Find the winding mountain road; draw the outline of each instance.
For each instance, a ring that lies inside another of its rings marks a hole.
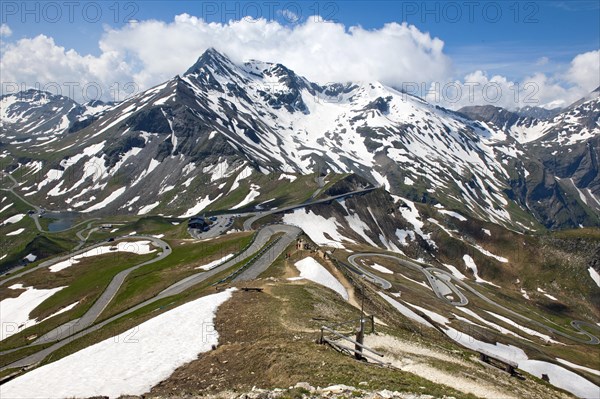
[[[140,236],[131,236],[135,238],[153,238],[155,246],[160,246],[163,251],[157,258],[137,265],[121,272],[115,276],[107,288],[85,315],[74,323],[72,321],[48,333],[35,341],[33,345],[48,343],[63,339],[75,333],[82,331],[92,325],[115,296],[129,274],[139,268],[165,258],[171,254],[171,249],[161,240],[152,237]],[[261,229],[251,244],[243,251],[235,257],[208,271],[199,272],[181,280],[170,286],[154,297],[144,302],[144,306],[170,296],[176,295],[235,265],[251,256],[262,248],[274,234],[283,233],[286,238],[285,242],[292,242],[301,231],[293,226],[281,225],[272,225]],[[289,244],[282,248],[274,249],[256,261],[249,270],[263,270],[258,272],[257,276],[264,271]],[[122,315],[128,314],[126,310]]]
[[[114,276],[109,285],[84,316],[79,319],[69,321],[39,338],[27,347],[42,344],[55,343],[49,347],[10,364],[0,369],[17,368],[33,365],[39,362],[56,350],[78,338],[97,330],[107,324],[166,297],[176,295],[214,276],[248,258],[261,249],[276,234],[283,234],[280,240],[249,267],[233,280],[237,282],[255,279],[269,267],[272,263],[298,236],[302,231],[299,227],[283,224],[273,224],[262,227],[257,233],[252,243],[244,250],[232,259],[208,271],[196,273],[177,282],[164,290],[157,295],[100,323],[93,324],[112,300],[130,273],[139,268],[163,259],[171,254],[171,249],[163,240],[150,236],[128,236],[117,239],[122,240],[134,238],[151,240],[155,246],[162,248],[162,252],[155,259],[136,265],[121,272]],[[66,260],[75,255],[105,244],[100,243],[81,249],[91,232],[84,238],[83,231],[90,229],[96,218],[79,224],[89,223],[86,228],[75,233],[80,240],[77,251],[41,263],[35,267],[1,280],[0,284],[7,283],[35,270]],[[252,230],[252,223],[267,215],[304,207],[314,204],[323,203],[350,196],[365,193],[376,189],[373,187],[302,204],[253,214],[252,219],[244,222],[244,230]],[[25,348],[21,347],[2,352],[0,355],[7,354]],[[37,227],[42,231],[38,221],[35,217]],[[39,212],[40,208],[28,203],[33,207]]]
[[[359,258],[370,257],[380,257],[392,260],[402,265],[415,271],[423,273],[437,297],[447,303],[456,306],[466,306],[469,302],[465,295],[457,289],[455,285],[450,282],[452,275],[440,269],[431,267],[425,268],[415,263],[392,255],[373,253],[360,253],[352,255],[348,258],[349,262],[362,273],[379,285],[384,289],[388,289],[392,286],[390,282],[366,270],[359,265],[356,260]],[[448,297],[452,295],[458,297],[458,302]]]
[[[130,239],[140,239],[153,241],[154,246],[163,250],[154,259],[138,264],[120,272],[115,275],[105,290],[84,315],[74,323],[70,322],[67,326],[61,326],[33,342],[33,345],[43,344],[61,339],[72,334],[83,330],[93,324],[115,296],[129,274],[142,267],[159,261],[169,256],[172,251],[166,242],[154,237],[148,236],[127,236],[119,240]]]
[[[157,295],[100,323],[94,324],[98,317],[114,297],[129,274],[138,268],[165,258],[172,252],[164,241],[151,236],[128,236],[119,239],[133,238],[150,239],[156,245],[164,250],[156,259],[139,264],[117,274],[106,289],[84,316],[79,319],[70,321],[39,338],[31,345],[45,344],[55,342],[49,347],[19,360],[0,369],[25,367],[38,363],[56,350],[78,338],[97,330],[110,322],[164,298],[178,294],[214,276],[248,258],[261,249],[276,234],[283,234],[282,238],[268,251],[259,258],[246,270],[234,279],[238,282],[250,280],[256,278],[269,267],[272,263],[297,237],[303,231],[297,227],[283,224],[266,225],[258,231],[254,240],[246,249],[232,259],[210,270],[197,273],[182,279],[164,290]],[[1,280],[0,284],[16,279],[39,268],[48,267],[63,260],[106,243],[100,243],[42,263],[34,268]],[[264,212],[254,216],[256,221],[270,212]],[[4,351],[0,355],[11,353],[24,347]],[[343,196],[312,202],[317,203],[329,201]],[[85,240],[81,231],[77,234],[81,241]],[[309,205],[288,207],[292,209]],[[91,227],[91,222],[89,222],[87,229]],[[350,193],[346,195],[353,195],[357,193]]]
[[[363,254],[355,254],[348,257],[348,262],[352,265],[352,269],[355,273],[360,275],[373,283],[379,285],[383,289],[387,290],[391,288],[392,284],[387,280],[368,271],[363,268],[358,264],[356,260],[361,257],[365,257],[378,255],[374,253],[365,253]]]
[[[206,272],[200,272],[183,279],[167,288],[155,296],[99,323],[91,325],[104,308],[114,296],[126,276],[116,276],[111,283],[111,288],[106,290],[94,306],[95,310],[90,309],[79,321],[68,323],[38,339],[34,344],[48,343],[58,341],[49,347],[12,363],[0,369],[0,370],[30,366],[38,363],[58,349],[77,339],[101,328],[107,324],[164,298],[176,295],[224,271],[256,253],[268,242],[273,235],[283,233],[287,240],[294,240],[301,230],[294,226],[279,224],[265,226],[257,234],[250,246],[232,259]],[[279,254],[275,256],[277,250],[283,251],[284,247],[273,251],[269,251],[256,261],[249,270],[257,270],[266,269]],[[0,355],[7,354],[23,348],[16,348],[0,353]],[[134,268],[142,267],[146,263],[134,266]],[[246,280],[242,273],[240,280]]]
[[[433,267],[423,267],[416,263],[392,255],[376,253],[361,253],[351,255],[348,260],[352,267],[357,269],[359,273],[369,278],[384,289],[391,289],[391,283],[383,278],[365,270],[362,266],[358,264],[357,259],[371,257],[381,257],[392,260],[403,266],[423,273],[437,297],[447,303],[456,306],[466,306],[469,302],[465,295],[461,292],[455,284],[457,284],[477,297],[487,303],[502,310],[510,315],[557,335],[579,343],[595,345],[600,344],[600,339],[594,335],[584,330],[581,326],[598,329],[596,325],[582,321],[572,321],[571,326],[578,331],[574,333],[587,336],[588,340],[568,334],[505,307],[490,299],[466,283],[445,270]],[[452,300],[446,297],[451,293],[458,296],[459,301]]]

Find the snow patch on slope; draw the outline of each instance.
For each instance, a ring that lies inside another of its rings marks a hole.
[[[202,199],[193,207],[189,209],[182,215],[178,217],[182,218],[186,218],[194,216],[198,214],[212,203],[214,202],[222,196],[222,194],[219,194],[218,196],[211,200],[209,195],[208,195]]]
[[[151,249],[151,241],[144,240],[142,241],[134,241],[136,242],[128,241],[120,242],[114,246],[108,245],[97,247],[63,261],[54,264],[49,267],[50,272],[58,272],[79,263],[81,259],[109,254],[119,252],[124,252],[133,253],[139,255],[143,255],[155,252],[155,249]]]
[[[250,189],[250,191],[244,199],[239,203],[231,208],[233,210],[241,208],[251,203],[259,196],[260,196],[260,191],[259,193],[260,186],[253,184],[251,184]]]
[[[316,244],[325,246],[330,245],[334,242],[338,245],[343,248],[342,241],[344,241],[355,244],[356,242],[348,238],[341,235],[337,230],[340,226],[334,217],[326,219],[322,216],[316,214],[309,210],[301,209],[296,209],[294,212],[284,215],[283,220],[284,223],[294,225],[300,227]]]
[[[350,299],[347,291],[337,278],[336,278],[324,267],[313,258],[307,257],[295,263],[295,267],[300,271],[300,277],[305,278],[316,283],[324,286],[333,290],[343,297],[346,301]]]
[[[48,289],[37,289],[33,287],[27,287],[17,298],[6,298],[0,302],[0,323],[1,327],[0,336],[0,341],[5,339],[14,334],[24,329],[32,326],[38,323],[37,319],[32,319],[28,316],[31,312],[47,299],[65,287],[60,287]],[[15,289],[23,289],[22,284],[16,284],[8,288]],[[8,397],[6,393],[3,385],[2,390],[2,397]]]
[[[597,286],[600,288],[600,275],[596,270],[591,267],[589,267],[588,270],[588,272],[590,276]]]
[[[196,269],[201,269],[207,271],[208,271],[216,267],[234,257],[234,254],[229,254],[221,258],[211,262],[205,265],[194,268]]]
[[[468,255],[464,255],[463,260],[467,268],[471,269],[475,278],[475,281],[479,283],[486,283],[494,286],[499,287],[499,286],[489,281],[483,279],[479,277],[478,273],[478,269],[472,257]]]

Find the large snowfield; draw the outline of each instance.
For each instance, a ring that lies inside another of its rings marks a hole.
[[[304,278],[329,288],[333,290],[343,297],[346,300],[350,299],[347,291],[341,283],[326,269],[313,258],[307,257],[295,263],[296,268],[300,271],[300,277]]]
[[[106,396],[113,398],[123,395],[140,395],[147,392],[154,386],[171,375],[175,369],[196,359],[198,354],[209,351],[213,345],[218,344],[218,333],[214,329],[213,320],[218,307],[232,296],[233,288],[219,293],[203,297],[173,309],[143,323],[117,336],[105,340],[57,361],[41,367],[0,386],[0,398],[22,399],[84,398],[94,396]]]

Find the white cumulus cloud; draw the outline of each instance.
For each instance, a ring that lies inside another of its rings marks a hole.
[[[72,50],[68,50],[56,44],[53,38],[41,34],[33,38],[27,38],[5,45],[0,63],[0,68],[2,72],[2,89],[6,92],[11,92],[32,87],[72,97],[78,101],[83,101],[96,98],[103,93],[106,100],[112,90],[117,90],[115,83],[129,81],[131,73],[129,65],[114,52],[106,51],[97,57],[88,55],[83,56]]]
[[[535,73],[516,81],[510,80],[504,76],[498,75],[489,76],[486,72],[478,70],[468,74],[461,80],[455,80],[447,82],[433,82],[425,96],[428,101],[433,102],[452,109],[458,109],[465,106],[490,104],[512,110],[526,106],[537,106],[547,108],[565,107],[587,95],[600,85],[600,51],[591,51],[574,57],[567,72],[549,75],[542,73]]]
[[[596,89],[600,84],[600,50],[596,50],[577,55],[572,61],[570,68],[567,73],[567,77],[569,81],[589,91]]]
[[[418,74],[426,81],[443,78],[449,74],[450,60],[443,52],[444,42],[409,25],[392,23],[375,30],[366,30],[360,27],[345,28],[344,25],[310,18],[304,23],[289,27],[265,19],[232,21],[226,24],[208,23],[198,18],[184,14],[176,17],[172,23],[148,21],[121,29],[108,31],[101,41],[101,48],[106,51],[115,51],[130,57],[144,67],[135,77],[140,84],[156,83],[160,80],[186,70],[205,49],[213,47],[239,62],[251,59],[282,63],[311,80],[321,82],[360,80],[379,80],[389,84],[397,84]]]
[[[142,21],[117,29],[107,28],[99,42],[100,56],[84,55],[57,45],[52,38],[41,35],[34,38],[20,40],[5,47],[0,65],[3,71],[3,80],[22,83],[76,81],[81,83],[98,82],[106,86],[119,82],[134,82],[143,90],[186,71],[207,48],[214,47],[238,62],[254,59],[282,63],[310,80],[323,83],[344,81],[381,81],[390,85],[399,85],[403,82],[417,79],[427,82],[448,78],[451,71],[451,61],[443,52],[443,41],[419,30],[412,25],[391,23],[373,31],[356,26],[348,28],[341,24],[310,18],[302,23],[289,26],[263,19],[246,19],[224,23],[207,23],[202,19],[182,13],[169,23],[153,20]]]

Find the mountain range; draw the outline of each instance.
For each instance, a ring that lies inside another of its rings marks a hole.
[[[352,176],[412,201],[444,207],[475,218],[519,231],[600,226],[600,111],[599,88],[586,97],[562,110],[522,109],[515,112],[492,106],[465,107],[456,113],[377,82],[316,84],[280,64],[252,60],[239,65],[214,49],[209,49],[183,74],[121,102],[77,104],[69,98],[32,90],[0,97],[0,147],[2,167],[19,179],[19,193],[48,208],[98,214],[130,213],[188,217],[202,212],[229,208],[245,210],[282,204],[308,175],[317,181],[331,175]],[[289,182],[288,192],[274,183]]]

